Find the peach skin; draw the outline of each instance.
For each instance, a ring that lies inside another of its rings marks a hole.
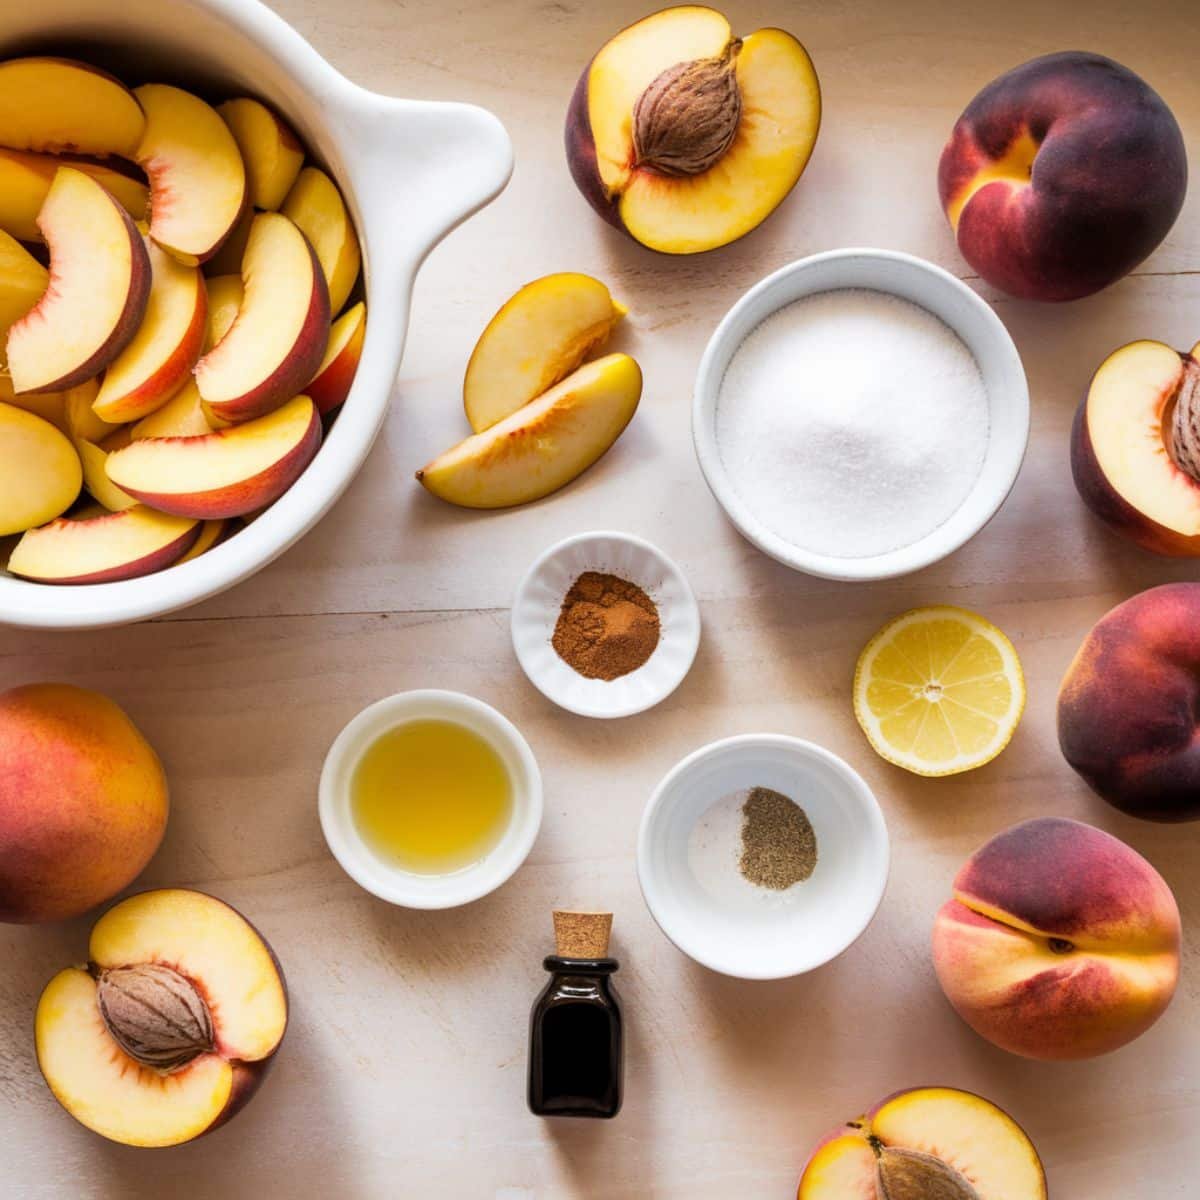
[[[1200,749],[1197,744],[1197,714],[1200,710],[1200,583],[1180,582],[1149,589],[1116,606],[1095,625],[1078,651],[1063,680],[1058,701],[1058,736],[1064,757],[1102,798],[1130,815],[1162,822],[1200,819]]]
[[[1082,1059],[1114,1051],[1142,1034],[1164,1013],[1175,991],[1180,967],[1180,917],[1172,892],[1156,870],[1134,850],[1100,829],[1062,818],[1042,818],[1016,825],[991,840],[966,863],[954,880],[954,896],[939,912],[933,932],[933,959],[939,982],[955,1010],[980,1036],[1013,1053],[1036,1059]]]
[[[25,923],[71,918],[108,899],[138,876],[159,845],[165,829],[168,810],[167,782],[157,755],[121,708],[102,694],[63,684],[34,684],[0,693],[0,920]]]

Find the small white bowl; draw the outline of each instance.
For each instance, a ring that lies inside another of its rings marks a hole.
[[[546,697],[570,712],[594,718],[619,718],[650,709],[675,690],[690,670],[700,642],[700,613],[692,591],[679,567],[650,543],[629,534],[605,531],[575,535],[551,547],[535,561],[518,587],[510,615],[514,651],[527,677]],[[550,643],[565,595],[578,577],[586,571],[608,572],[641,587],[656,604],[660,619],[660,639],[650,659],[641,667],[612,681],[585,678],[561,659]]]
[[[785,565],[815,576],[847,581],[883,579],[913,572],[945,557],[970,540],[994,516],[1012,488],[1023,460],[1029,436],[1029,395],[1023,364],[1007,329],[987,303],[954,275],[918,257],[894,251],[854,248],[821,253],[786,265],[751,288],[726,314],[709,341],[698,370],[693,401],[693,436],[698,459],[709,488],[739,531],[762,551]],[[725,471],[715,430],[719,392],[729,361],[747,336],[771,314],[808,295],[847,288],[868,289],[901,297],[929,311],[951,328],[969,349],[980,368],[989,403],[990,428],[985,460],[971,492],[947,521],[918,541],[882,554],[855,558],[826,555],[800,547],[767,528],[737,494]]]
[[[664,934],[685,954],[714,971],[743,979],[774,979],[800,975],[821,966],[847,949],[869,925],[883,896],[889,869],[889,838],[881,809],[864,780],[843,759],[812,743],[786,735],[754,734],[728,738],[705,746],[676,765],[660,783],[648,803],[640,824],[637,857],[639,879],[646,904]],[[732,830],[729,871],[742,891],[733,894],[699,878],[689,850],[697,823],[721,800],[755,786],[769,787],[788,796],[805,811],[817,839],[817,864],[812,876],[781,893],[756,888],[736,874],[741,830]]]
[[[319,817],[328,847],[342,867],[360,886],[385,901],[410,908],[439,909],[462,905],[486,895],[507,881],[525,860],[537,836],[543,813],[541,774],[529,745],[514,725],[494,708],[475,698],[448,690],[417,690],[393,695],[368,706],[347,724],[335,740],[326,757],[319,784]],[[381,734],[411,720],[437,719],[458,723],[482,737],[497,751],[507,769],[512,789],[512,811],[509,826],[496,845],[481,861],[458,871],[440,875],[409,872],[378,857],[357,833],[350,806],[350,780],[364,752]]]

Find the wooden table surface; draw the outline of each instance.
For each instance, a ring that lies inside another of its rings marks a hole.
[[[339,68],[366,86],[395,94],[473,100],[497,112],[514,138],[518,167],[506,194],[433,253],[417,284],[410,340],[388,424],[359,479],[317,530],[256,578],[205,604],[154,623],[82,635],[0,631],[0,685],[60,678],[106,691],[124,705],[164,756],[174,802],[165,844],[138,883],[206,888],[236,904],[268,935],[289,976],[293,1020],[275,1071],[247,1111],[214,1137],[161,1155],[110,1145],[71,1122],[39,1080],[30,1027],[39,989],[57,968],[84,956],[89,917],[51,927],[0,927],[0,1193],[7,1197],[445,1197],[449,1200],[790,1197],[806,1153],[827,1128],[900,1087],[938,1081],[980,1091],[1012,1111],[1038,1142],[1056,1200],[1166,1200],[1199,1194],[1200,973],[1192,939],[1175,1005],[1149,1034],[1113,1056],[1076,1065],[1025,1063],[982,1042],[947,1007],[930,968],[929,927],[961,860],[1005,825],[1043,813],[1079,817],[1114,832],[1147,855],[1174,888],[1188,929],[1200,922],[1200,826],[1159,826],[1122,817],[1091,795],[1060,758],[1053,725],[1056,684],[1085,631],[1112,604],[1153,583],[1196,576],[1195,565],[1163,563],[1105,534],[1078,502],[1066,465],[1069,421],[1091,373],[1110,349],[1141,336],[1187,347],[1200,335],[1200,186],[1164,246],[1131,277],[1098,298],[1041,308],[982,290],[1011,330],[1025,360],[1033,398],[1033,441],[1015,492],[990,528],[948,561],[904,580],[863,587],[820,582],[779,567],[739,539],[707,492],[692,454],[688,416],[694,368],[716,320],[753,281],[791,259],[830,247],[871,244],[919,253],[970,280],[935,200],[936,157],[958,111],[987,79],[1032,55],[1071,47],[1111,53],[1148,78],[1174,109],[1200,165],[1199,15],[1185,0],[1084,4],[775,0],[727,5],[738,32],[780,23],[808,44],[823,83],[826,118],[810,169],[778,214],[738,245],[693,259],[658,258],[604,226],[573,189],[560,148],[563,109],[582,63],[613,31],[647,11],[643,0],[588,5],[576,0],[277,0],[277,8]],[[678,758],[714,738],[758,729],[805,735],[848,758],[876,790],[892,832],[893,870],[885,901],[871,929],[841,960],[806,978],[770,984],[739,983],[694,966],[662,937],[639,897],[634,862],[635,826],[653,785]],[[524,869],[497,894],[457,912],[419,913],[392,908],[359,890],[328,855],[316,818],[316,782],[323,755],[340,726],[370,700],[422,685],[461,689],[500,707],[526,734],[545,773],[544,829]],[[561,496],[492,516],[455,510],[422,493],[411,471],[463,434],[459,384],[481,326],[521,282],[564,268],[596,273],[632,310],[617,344],[641,360],[647,385],[636,422],[600,465]],[[700,598],[705,634],[695,669],[675,695],[651,713],[610,724],[571,717],[527,684],[510,651],[507,607],[520,574],[545,546],[571,533],[606,526],[647,536],[680,562]],[[920,781],[876,759],[853,721],[849,689],[857,651],[884,620],[909,606],[947,601],[980,609],[1013,637],[1028,673],[1029,707],[1011,747],[989,767],[955,780]],[[549,909],[570,904],[613,908],[628,1029],[626,1106],[615,1123],[540,1122],[524,1108],[526,1021],[550,938]]]

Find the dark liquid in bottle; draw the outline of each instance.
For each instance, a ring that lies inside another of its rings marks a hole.
[[[619,967],[615,959],[569,959],[550,955],[543,962],[552,977],[533,1007],[531,1018],[528,1104],[536,1115],[611,1118],[621,1107],[623,1063],[621,1014],[617,995],[609,976]]]

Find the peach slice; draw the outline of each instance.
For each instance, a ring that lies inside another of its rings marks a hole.
[[[180,390],[161,407],[131,427],[131,439],[202,436],[220,427],[214,424],[206,412],[194,380],[188,380]]]
[[[135,1146],[170,1146],[189,1141],[221,1125],[241,1109],[257,1089],[284,1037],[288,1018],[287,992],[278,961],[259,933],[233,908],[209,895],[185,889],[166,889],[137,894],[112,907],[92,928],[87,967],[67,967],[50,981],[39,1000],[35,1021],[36,1050],[42,1074],[59,1103],[82,1124],[112,1141]]]
[[[39,242],[43,240],[36,220],[59,165],[69,165],[91,176],[111,193],[136,221],[145,218],[148,202],[148,189],[140,179],[112,166],[81,158],[60,158],[52,155],[36,154],[0,148],[0,229],[23,241]],[[130,163],[129,171],[137,171]]]
[[[641,395],[642,375],[637,363],[625,354],[612,354],[586,364],[531,403],[484,432],[471,436],[417,472],[417,479],[433,494],[454,504],[474,508],[500,508],[524,503],[544,497],[569,483],[601,457],[618,438],[635,413]]]
[[[233,520],[219,519],[206,521],[202,525],[200,534],[191,548],[179,559],[179,563],[190,561],[206,552],[230,534],[234,525]]]
[[[820,1144],[806,1166],[799,1184],[798,1200],[1047,1200],[1047,1186],[1043,1166],[1029,1136],[1001,1109],[977,1095],[948,1087],[923,1087],[897,1093],[865,1115],[836,1130]]]
[[[244,297],[236,318],[222,340],[196,364],[196,383],[211,413],[226,421],[241,421],[266,414],[301,391],[313,378],[321,364],[330,333],[329,301],[324,277],[312,247],[292,220],[277,213],[262,213],[255,218],[242,267]]]
[[[0,536],[20,532],[42,524],[63,513],[77,498],[82,481],[80,462],[71,444],[61,431],[42,418],[12,405],[0,403]]]
[[[89,380],[61,394],[65,421],[65,430],[74,442],[81,440],[97,444],[116,433],[121,425],[102,420],[95,412],[93,406],[100,387],[98,378]]]
[[[7,569],[14,575],[44,583],[73,584],[108,582],[141,576],[168,566],[184,554],[197,539],[200,527],[198,521],[155,511],[139,504],[121,511],[73,519],[61,518],[25,533],[11,554]]]
[[[7,344],[8,362],[15,392],[68,389],[95,376],[129,344],[141,324],[149,296],[151,267],[143,240],[128,214],[98,182],[75,168],[60,167],[37,220],[50,248],[50,277],[46,291],[33,309],[9,329]]]
[[[333,323],[324,357],[317,373],[306,389],[323,416],[335,410],[343,404],[353,383],[365,340],[366,320],[365,304],[359,301]]]
[[[146,312],[139,329],[126,348],[106,369],[94,407],[97,416],[113,424],[135,421],[158,409],[188,380],[202,350],[207,324],[207,294],[200,268],[183,265],[151,240],[148,245],[152,279]]]
[[[257,213],[253,206],[247,205],[234,227],[215,254],[203,264],[206,274],[212,277],[236,276],[240,279],[241,266],[249,236],[250,228]]]
[[[146,118],[134,95],[118,80],[95,67],[69,59],[49,57],[27,57],[0,62],[0,144],[19,150],[55,153],[69,152],[101,156],[112,155],[131,157],[143,133]]]
[[[0,339],[5,339],[11,327],[33,309],[45,292],[49,281],[48,271],[11,235],[0,228]]]
[[[82,466],[84,486],[92,498],[108,512],[119,512],[134,506],[139,502],[113,484],[107,474],[106,465],[110,452],[97,445],[82,440],[74,443]]]
[[[207,353],[221,341],[232,326],[241,308],[244,296],[244,290],[240,272],[240,262],[239,258],[238,274],[213,276],[205,280],[208,299],[208,320],[203,351]]]
[[[238,98],[220,105],[217,111],[230,129],[240,149],[246,167],[250,203],[258,209],[274,211],[279,209],[300,172],[305,156],[303,147],[289,127],[270,109],[259,101],[251,98]]]
[[[321,421],[315,406],[307,396],[297,396],[279,409],[255,420],[197,437],[139,439],[108,459],[108,475],[119,487],[158,510],[195,518],[212,519],[242,515],[269,505],[287,490],[315,455],[321,440]]]
[[[146,126],[134,157],[146,173],[150,184],[150,236],[183,263],[195,266],[213,255],[236,223],[246,202],[246,174],[235,138],[215,110],[199,98],[177,87],[148,83],[134,92],[146,114]]]
[[[295,222],[312,244],[327,282],[331,315],[337,315],[341,312],[357,280],[361,264],[361,254],[357,235],[340,192],[327,175],[318,168],[310,166],[302,170],[286,198],[281,211]]]
[[[25,393],[18,396],[12,390],[11,382],[7,376],[0,375],[0,403],[11,405],[24,410],[42,418],[70,437],[71,433],[65,408],[65,397],[72,393],[52,392]]]
[[[573,372],[593,350],[604,344],[627,309],[613,300],[606,285],[585,274],[563,272],[546,276],[522,287],[493,317],[478,340],[467,367],[463,385],[464,407],[472,428],[477,434],[497,423]]]
[[[670,254],[694,253],[727,244],[754,229],[783,201],[801,176],[814,147],[821,119],[820,87],[805,47],[784,30],[764,29],[738,40],[723,15],[709,8],[687,5],[662,10],[624,29],[601,49],[582,74],[569,108],[565,129],[568,163],[577,186],[600,215],[643,245]]]
[[[1099,367],[1079,408],[1072,432],[1071,465],[1076,486],[1088,507],[1109,527],[1156,553],[1177,556],[1200,556],[1200,454],[1196,453],[1200,414],[1200,345],[1185,355],[1158,341],[1140,340],[1118,349]]]

